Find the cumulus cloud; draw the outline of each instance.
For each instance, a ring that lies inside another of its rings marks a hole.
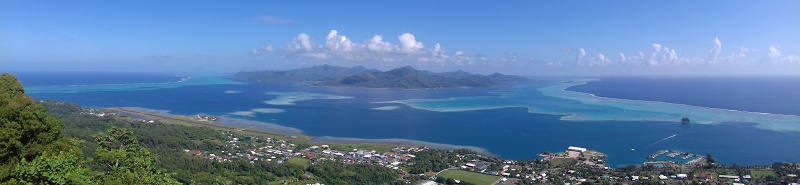
[[[476,61],[486,59],[466,54],[462,51],[458,52],[456,56],[451,56],[447,54],[444,48],[440,43],[436,43],[433,48],[426,48],[424,44],[417,40],[416,36],[410,33],[403,33],[397,36],[397,45],[384,40],[383,35],[375,35],[362,43],[353,42],[351,38],[344,35],[336,30],[331,30],[325,38],[324,45],[315,45],[314,41],[310,35],[302,33],[292,39],[292,42],[285,47],[278,50],[281,55],[286,58],[340,61],[365,61],[388,62],[412,61],[421,62],[421,66],[426,63],[462,65],[463,64],[472,64]],[[253,52],[261,52],[263,49],[258,50],[254,49]]]
[[[400,44],[400,50],[401,52],[410,53],[417,53],[421,51],[424,47],[423,43],[419,42],[417,42],[415,36],[409,33],[404,33],[398,37]]]
[[[307,51],[311,51],[313,48],[313,43],[311,40],[310,36],[304,33],[301,33],[296,37],[292,40],[292,44],[288,46],[289,50],[298,51],[298,50]]]
[[[367,41],[367,47],[369,51],[378,52],[390,52],[395,48],[392,44],[388,42],[385,42],[381,39],[383,39],[381,35],[374,35],[371,39]]]
[[[627,60],[624,54],[625,53],[618,53],[618,57],[620,62],[623,63],[625,63]]]
[[[351,52],[355,46],[347,37],[342,35],[338,35],[338,32],[335,30],[331,30],[326,39],[326,45],[329,51],[336,52]]]

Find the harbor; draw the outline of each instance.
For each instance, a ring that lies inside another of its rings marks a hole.
[[[661,150],[647,156],[646,162],[671,162],[679,164],[688,165],[699,165],[705,163],[706,157],[702,155],[694,154],[691,153],[672,150]]]

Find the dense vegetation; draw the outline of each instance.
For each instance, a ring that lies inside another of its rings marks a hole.
[[[153,167],[153,159],[148,149],[140,146],[128,130],[112,128],[108,130],[108,134],[102,133],[95,136],[94,140],[98,145],[96,151],[86,153],[94,153],[93,158],[82,158],[82,152],[78,148],[80,141],[64,137],[64,126],[62,122],[46,113],[44,107],[36,103],[25,94],[22,86],[13,75],[3,74],[0,78],[0,141],[0,183],[7,184],[176,184],[178,183],[162,170]],[[87,165],[102,167],[98,170],[90,170]]]

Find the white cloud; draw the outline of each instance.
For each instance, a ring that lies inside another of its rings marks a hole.
[[[595,62],[599,65],[608,65],[608,64],[610,61],[610,59],[606,58],[604,54],[598,54],[596,58],[595,57]]]
[[[409,33],[403,33],[398,37],[400,44],[400,51],[406,53],[417,53],[421,51],[424,47],[423,43],[419,42],[416,41],[416,39],[414,35]]]
[[[391,52],[396,47],[393,47],[391,43],[382,41],[382,36],[378,35],[374,35],[368,42],[367,40],[367,47],[370,51],[379,52]]]
[[[289,49],[293,51],[299,51],[297,50],[307,51],[311,51],[313,48],[313,43],[311,40],[310,36],[304,33],[302,33],[292,40],[292,44],[288,46]]]
[[[667,52],[667,61],[672,62],[678,59],[678,57],[675,50],[674,49],[668,50],[667,51],[665,47],[665,51]]]
[[[658,53],[659,52],[661,51],[663,47],[661,46],[663,45],[656,43],[654,43],[652,44],[654,52]]]
[[[627,60],[624,54],[625,53],[618,53],[618,57],[620,62],[625,63]]]
[[[272,45],[268,45],[260,48],[255,49],[251,49],[250,54],[253,55],[260,55],[265,52],[271,52],[273,51],[273,47]]]
[[[585,48],[579,48],[578,51],[577,61],[579,62],[581,61],[584,56],[585,58],[586,53],[584,49]]]
[[[474,56],[465,54],[462,50],[458,58],[447,55],[443,46],[439,43],[435,44],[433,48],[426,48],[422,42],[416,40],[416,37],[410,33],[404,33],[399,35],[397,45],[384,41],[382,35],[376,35],[362,43],[354,43],[352,39],[342,34],[336,30],[331,30],[325,38],[325,44],[320,46],[315,45],[311,37],[303,32],[292,40],[292,43],[281,49],[282,56],[287,58],[321,60],[342,61],[365,61],[388,62],[421,62],[420,65],[426,65],[426,63],[435,63],[438,65],[445,65],[449,63],[461,65],[462,64],[470,64],[482,59]]]
[[[782,54],[775,45],[769,47],[769,53],[768,51],[767,56],[771,59],[778,59]]]
[[[328,50],[332,52],[351,52],[355,46],[346,36],[342,35],[338,35],[338,32],[335,30],[331,30],[326,39],[326,45]]]
[[[652,45],[653,49],[653,53],[652,51],[651,54],[648,64],[652,66],[654,66],[659,64],[657,59],[658,55],[661,51],[662,50],[662,46],[661,44],[653,43]]]
[[[712,62],[716,62],[718,58],[718,56],[721,50],[722,44],[719,39],[720,38],[715,38],[715,40],[712,44],[712,46],[710,50],[711,57],[710,61]]]

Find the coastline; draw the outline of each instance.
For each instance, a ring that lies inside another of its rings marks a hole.
[[[405,139],[396,138],[384,139],[373,139],[353,138],[339,137],[323,136],[321,137],[314,137],[310,140],[313,142],[316,142],[338,144],[358,144],[362,143],[377,144],[402,145],[415,146],[422,146],[434,149],[451,150],[464,149],[468,149],[473,151],[479,154],[490,156],[499,156],[492,153],[488,150],[480,147],[472,146],[453,145],[449,144],[437,143]]]
[[[104,109],[138,115],[147,117],[187,123],[191,126],[196,126],[209,127],[219,129],[247,132],[264,135],[280,136],[319,143],[332,144],[368,144],[391,145],[399,145],[425,147],[445,150],[468,149],[480,154],[490,156],[499,156],[483,148],[475,146],[467,146],[438,143],[398,138],[374,139],[353,138],[324,136],[318,137],[306,135],[302,130],[296,128],[283,126],[276,124],[223,116],[219,120],[212,122],[187,120],[179,117],[189,117],[191,116],[171,114],[168,110],[160,110],[137,107],[113,107]]]

